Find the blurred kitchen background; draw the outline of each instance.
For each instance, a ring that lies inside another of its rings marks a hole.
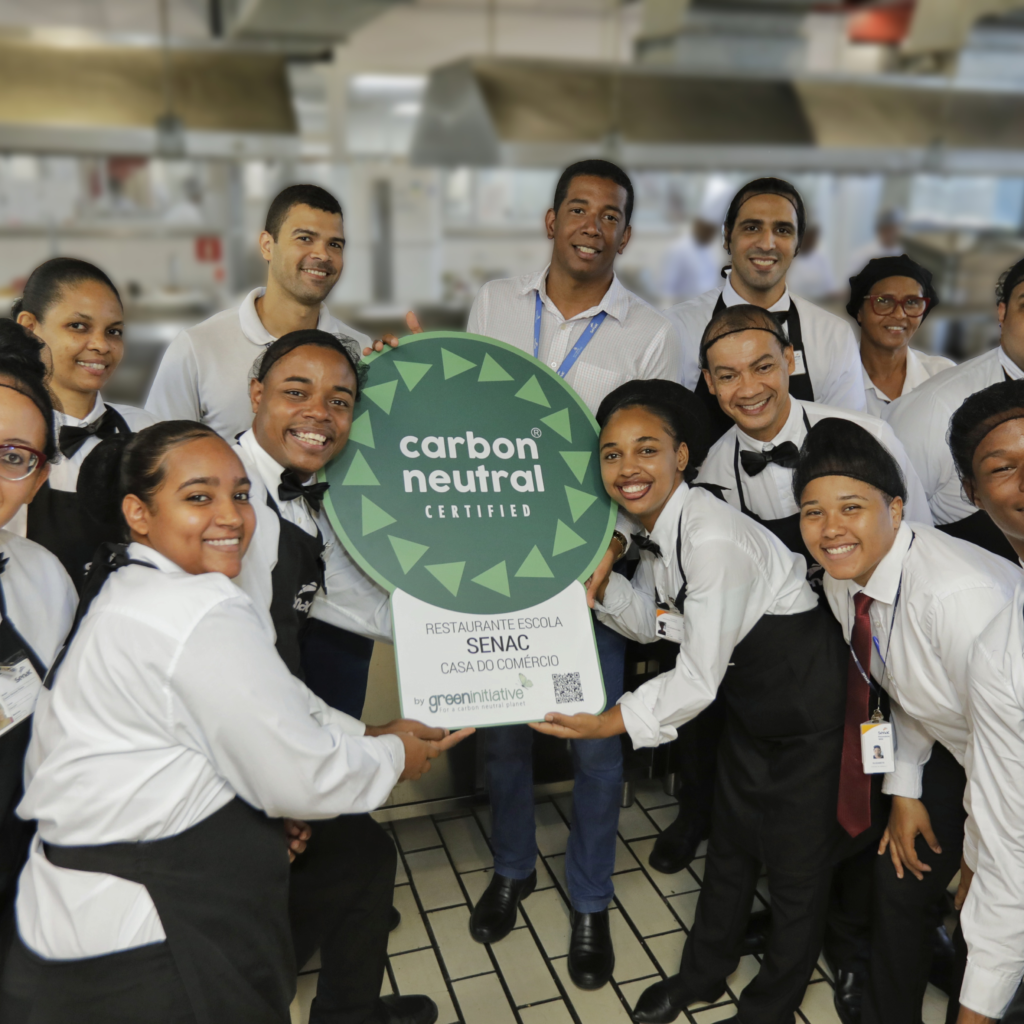
[[[6,311],[33,265],[56,254],[81,256],[106,268],[126,296],[129,346],[111,398],[141,400],[163,348],[179,329],[231,304],[265,275],[255,244],[270,197],[292,181],[316,181],[340,196],[348,235],[345,272],[329,302],[343,318],[373,334],[400,326],[405,309],[416,308],[426,326],[460,327],[482,282],[542,267],[548,253],[542,222],[560,168],[585,155],[605,155],[627,167],[638,190],[632,241],[617,266],[627,285],[659,306],[686,297],[694,287],[694,260],[713,272],[723,255],[713,223],[736,184],[761,173],[794,179],[806,199],[817,242],[794,266],[793,289],[841,311],[846,279],[860,262],[886,247],[907,251],[936,271],[943,305],[926,323],[917,343],[960,360],[995,343],[993,287],[999,272],[1024,253],[1024,2],[1006,0],[452,0],[0,0],[0,315]]]

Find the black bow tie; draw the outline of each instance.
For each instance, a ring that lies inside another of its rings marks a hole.
[[[327,482],[304,485],[294,471],[286,470],[282,474],[278,490],[278,498],[282,501],[304,498],[314,513],[319,513],[323,497],[329,488],[329,484]]]
[[[90,437],[108,438],[116,436],[119,431],[117,421],[106,412],[94,422],[86,426],[79,426],[65,425],[60,427],[58,444],[61,452],[65,457],[71,458]]]
[[[789,469],[795,468],[799,460],[799,450],[795,443],[787,441],[764,452],[741,451],[740,456],[740,461],[747,475],[753,477],[761,473],[770,462]]]
[[[650,551],[656,557],[661,557],[661,551],[660,547],[657,543],[650,539],[650,537],[640,533],[635,533],[631,535],[633,540],[640,549]]]

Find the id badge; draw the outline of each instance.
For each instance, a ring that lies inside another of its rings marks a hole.
[[[683,642],[683,629],[684,619],[682,615],[659,608],[656,612],[656,635],[660,638],[679,643]]]
[[[25,657],[20,658],[16,656],[0,666],[0,736],[14,727],[33,713],[42,685],[41,679],[29,660]]]
[[[861,724],[861,739],[863,771],[867,774],[887,773],[894,770],[894,750],[892,724],[888,722],[869,721]]]

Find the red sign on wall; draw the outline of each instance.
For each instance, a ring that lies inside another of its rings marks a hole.
[[[195,239],[195,256],[198,262],[217,262],[221,260],[222,256],[222,246],[220,236],[210,235],[208,236],[197,236]]]

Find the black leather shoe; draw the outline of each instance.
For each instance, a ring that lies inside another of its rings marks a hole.
[[[470,923],[470,934],[475,941],[486,944],[495,943],[506,937],[515,925],[519,903],[533,893],[536,882],[536,870],[525,879],[515,880],[495,873],[486,890],[472,911]]]
[[[614,967],[615,960],[609,922],[608,909],[594,913],[574,913],[568,960],[568,972],[573,983],[581,989],[592,990],[601,988],[610,980]]]
[[[862,973],[840,969],[834,969],[834,1004],[836,1012],[843,1024],[860,1024],[865,977]]]
[[[746,928],[740,947],[739,955],[762,954],[766,951],[767,936],[772,920],[770,908],[751,913]]]
[[[932,959],[929,974],[929,981],[947,995],[951,995],[954,984],[956,953],[953,942],[943,925],[939,924],[933,931],[931,936],[932,948]]]
[[[679,974],[650,986],[642,993],[632,1013],[634,1020],[643,1024],[669,1024],[676,1019],[686,1006],[695,1001],[716,1002],[726,990],[724,980],[715,990],[702,993],[689,991],[683,987]]]
[[[402,919],[400,911],[395,906],[391,906],[389,913],[388,930],[392,933],[400,924]]]
[[[438,1017],[438,1009],[433,1000],[424,995],[388,995],[379,999],[371,1020],[373,1024],[435,1024]]]
[[[657,838],[649,858],[649,865],[661,873],[673,874],[683,870],[695,857],[699,845],[707,836],[708,830],[703,822],[695,821],[681,810],[679,815]]]

